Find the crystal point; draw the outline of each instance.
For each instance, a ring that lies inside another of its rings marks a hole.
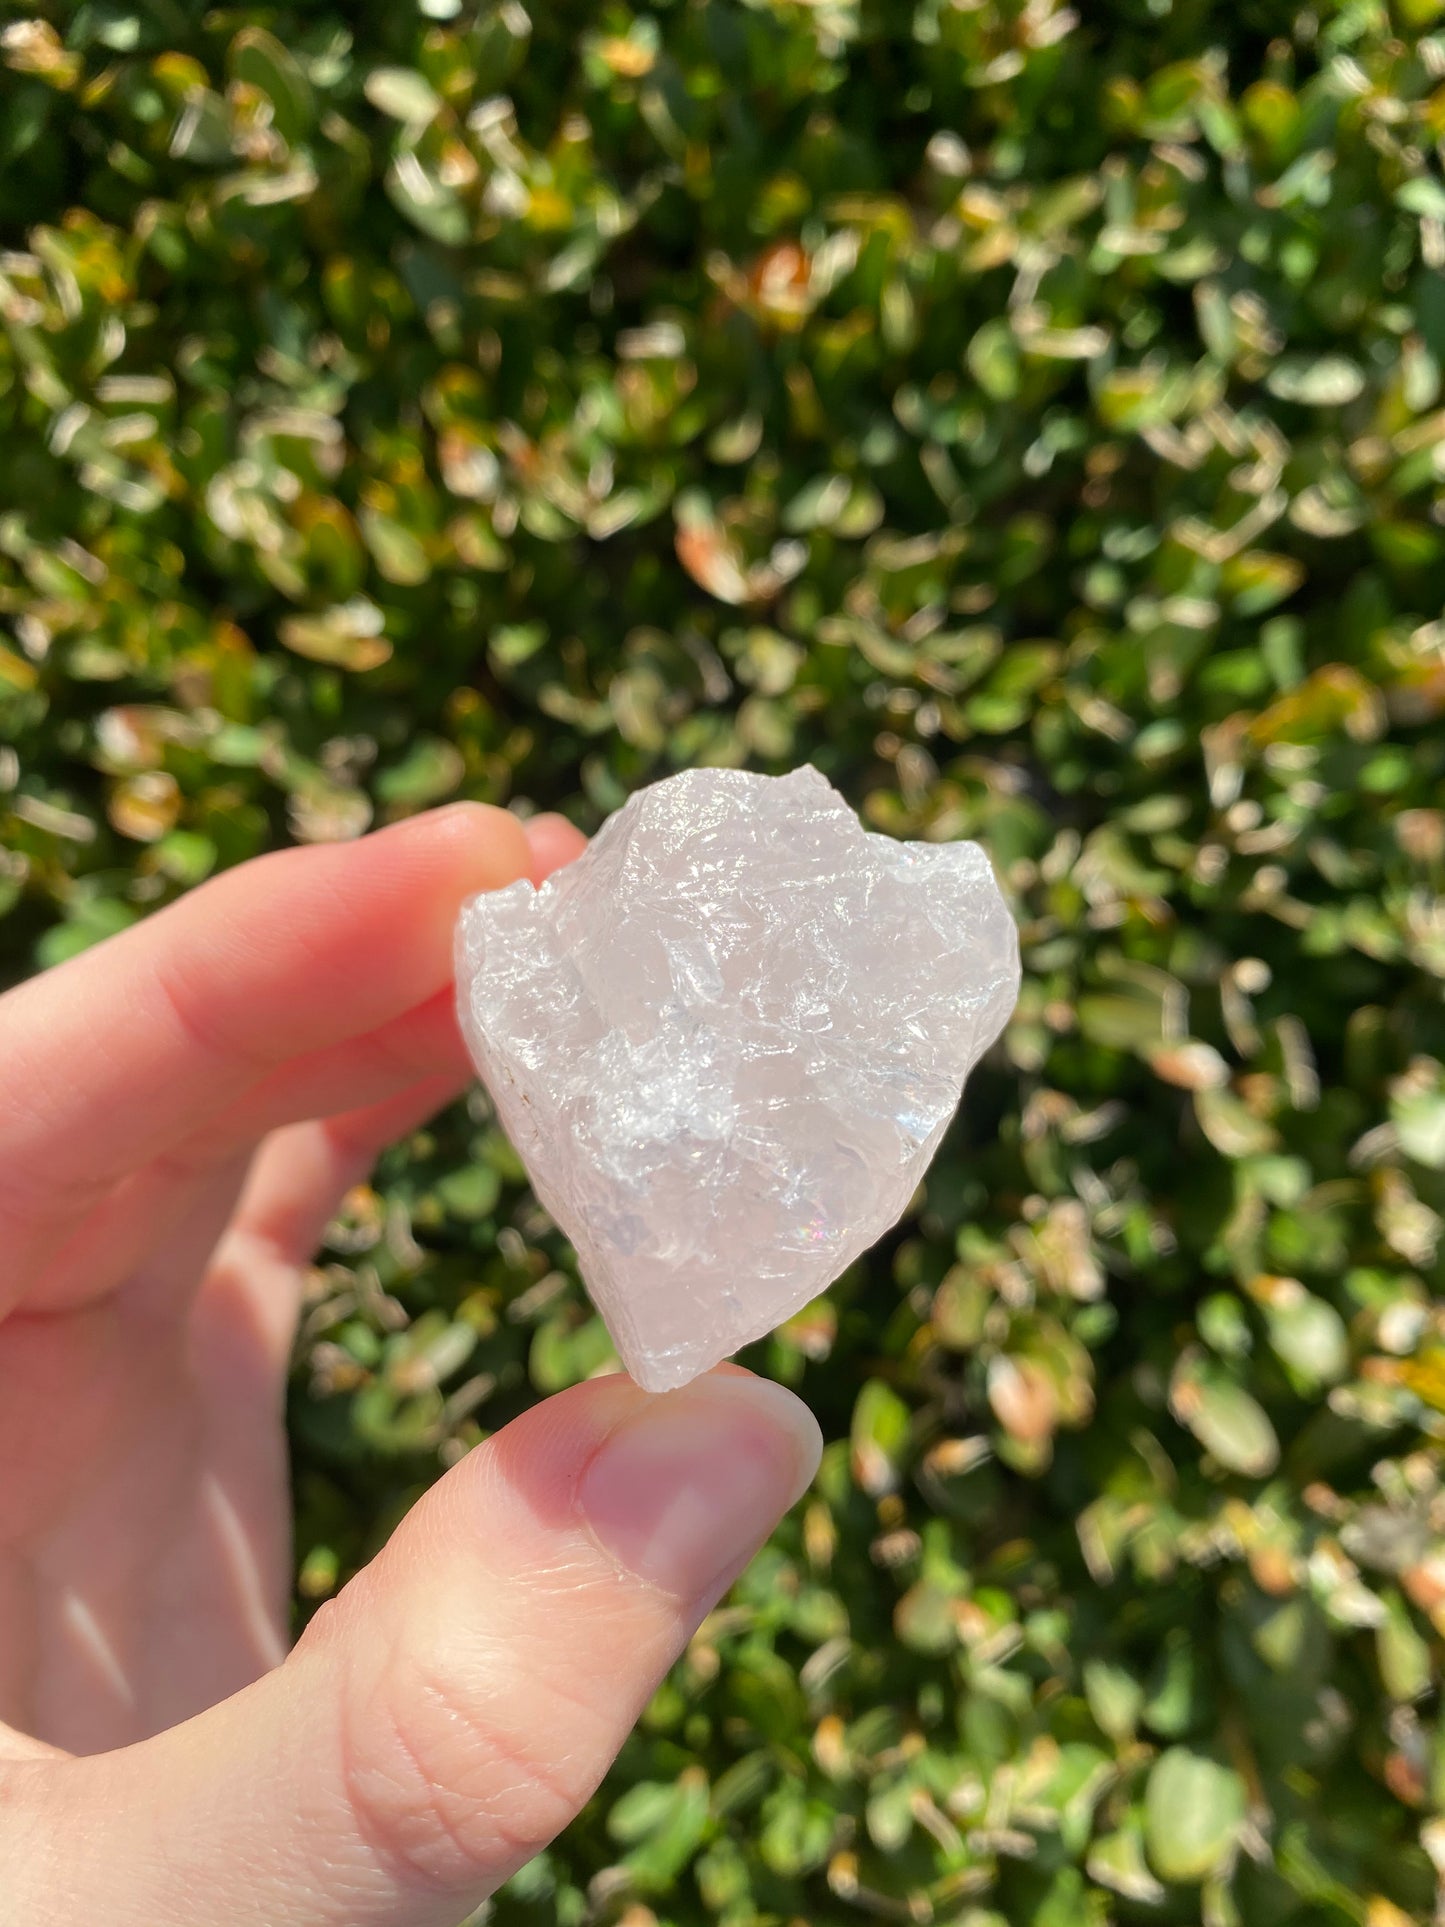
[[[955,1110],[966,1075],[1007,1021],[1019,984],[1017,932],[980,846],[902,842],[868,832],[823,776],[808,765],[778,779],[734,770],[692,770],[642,789],[605,823],[585,853],[537,890],[527,881],[470,900],[457,925],[457,977],[461,1023],[477,1066],[542,1203],[575,1245],[583,1277],[628,1370],[649,1391],[674,1388],[775,1327],[816,1295],[903,1214]]]

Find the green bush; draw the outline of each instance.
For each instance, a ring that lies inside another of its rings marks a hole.
[[[883,831],[986,842],[1021,918],[1022,1002],[904,1227],[756,1354],[814,1404],[832,1441],[814,1493],[692,1645],[583,1821],[495,1902],[498,1922],[891,1920],[1010,1927],[1146,1921],[1393,1927],[1428,1916],[1445,1847],[1442,1217],[1445,1207],[1445,406],[1445,11],[1440,0],[1090,0],[659,0],[648,8],[447,0],[211,7],[185,0],[80,0],[0,28],[0,962],[11,976],[62,957],[268,845],[346,836],[456,795],[566,810],[590,829],[636,785],[685,764],[816,762]],[[476,1103],[400,1146],[331,1232],[296,1373],[300,1612],[343,1580],[422,1484],[508,1414],[602,1365],[608,1344],[508,1148]]]

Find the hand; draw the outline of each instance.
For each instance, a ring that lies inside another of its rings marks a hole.
[[[349,844],[273,854],[223,876],[146,922],[0,999],[0,1721],[0,1914],[27,1927],[422,1927],[449,1927],[552,1837],[590,1794],[664,1670],[817,1466],[817,1428],[790,1393],[730,1370],[658,1399],[618,1377],[592,1381],[537,1408],[469,1455],[421,1500],[378,1558],[284,1652],[290,1561],[281,1398],[304,1266],[338,1200],[389,1139],[413,1127],[466,1081],[452,1009],[451,930],[465,895],[553,869],[581,846],[566,824],[462,804]]]

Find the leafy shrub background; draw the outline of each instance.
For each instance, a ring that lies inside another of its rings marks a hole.
[[[1445,1841],[1439,1689],[1445,1617],[1445,1331],[1437,1299],[1445,1186],[1445,627],[1445,19],[1439,2],[1208,0],[679,0],[646,8],[458,0],[259,8],[90,0],[0,18],[0,970],[15,975],[102,937],[224,865],[286,840],[338,837],[463,793],[598,821],[635,785],[688,763],[817,764],[885,831],[986,840],[1022,920],[1027,978],[1018,1013],[904,1227],[757,1357],[804,1392],[833,1440],[815,1492],[696,1640],[583,1822],[496,1901],[498,1921],[821,1921],[1397,1923],[1430,1915]],[[399,1148],[336,1224],[317,1276],[294,1388],[301,1611],[340,1582],[424,1482],[510,1412],[602,1365],[607,1343],[507,1147],[475,1103]]]

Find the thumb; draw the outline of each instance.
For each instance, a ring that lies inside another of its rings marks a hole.
[[[43,1925],[92,1918],[127,1927],[450,1927],[556,1834],[588,1798],[662,1676],[694,1629],[815,1472],[821,1443],[814,1419],[788,1391],[739,1371],[722,1370],[666,1396],[647,1396],[622,1376],[588,1382],[537,1407],[470,1454],[415,1507],[378,1558],[318,1615],[287,1662],[252,1687],[172,1731],[116,1754],[11,1768],[3,1788],[20,1806],[21,1881],[35,1884],[21,1917]]]

